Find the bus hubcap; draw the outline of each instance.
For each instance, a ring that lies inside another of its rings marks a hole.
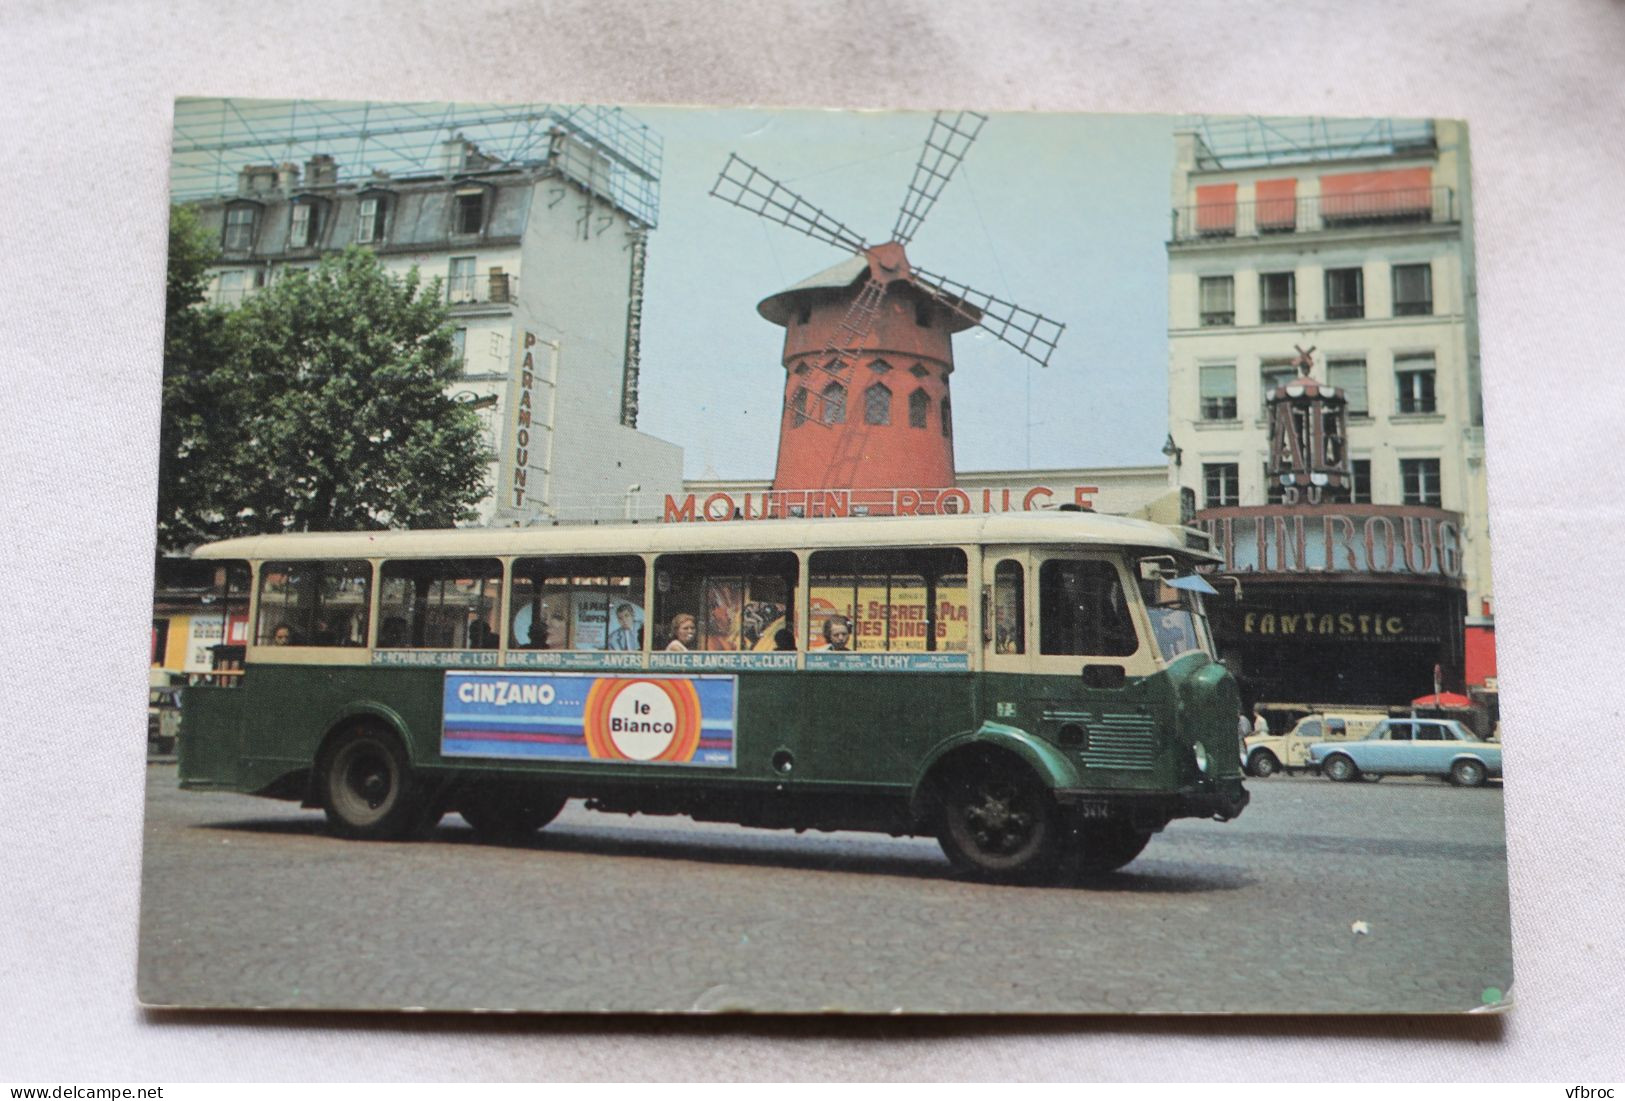
[[[967,816],[977,842],[988,851],[1008,852],[1019,847],[1025,840],[1031,828],[1031,816],[1016,806],[1012,795],[983,791],[980,800],[967,809]]]

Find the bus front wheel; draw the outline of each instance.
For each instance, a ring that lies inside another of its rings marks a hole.
[[[1001,755],[984,754],[958,764],[945,775],[940,788],[942,819],[937,837],[946,855],[956,866],[988,878],[1013,881],[1026,881],[1040,877],[1053,868],[1059,832],[1056,807],[1050,794],[1026,766]]]
[[[368,840],[395,840],[408,836],[420,823],[420,802],[405,751],[393,733],[375,724],[351,727],[338,735],[325,754],[320,774],[323,806],[331,829],[340,836]]]
[[[1119,870],[1136,859],[1149,843],[1153,833],[1135,829],[1123,822],[1108,820],[1080,822],[1075,829],[1078,852],[1076,860],[1078,872],[1083,875],[1103,874]]]

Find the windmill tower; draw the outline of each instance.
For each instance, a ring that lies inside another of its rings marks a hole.
[[[760,302],[758,313],[787,330],[782,360],[786,374],[774,490],[911,488],[942,489],[954,484],[952,409],[948,382],[953,369],[951,334],[979,325],[1044,367],[1065,326],[1038,314],[911,265],[905,249],[987,119],[978,113],[936,114],[889,241],[872,246],[854,232],[736,155],[730,156],[710,194],[854,254],[848,259]]]

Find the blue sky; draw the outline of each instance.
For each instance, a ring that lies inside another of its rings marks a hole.
[[[977,328],[956,336],[953,384],[958,469],[1159,464],[1166,432],[1167,294],[1166,258],[1173,123],[1172,117],[994,114],[908,248],[912,262],[1067,324],[1049,367],[1041,369]],[[644,322],[640,428],[685,447],[687,476],[772,477],[781,400],[783,331],[754,312],[757,301],[843,259],[843,252],[733,207],[707,194],[730,152],[736,152],[875,244],[888,237],[930,125],[929,113],[632,109],[664,138],[660,225],[650,238]]]

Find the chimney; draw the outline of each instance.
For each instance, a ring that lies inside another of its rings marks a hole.
[[[238,195],[251,195],[267,193],[276,190],[278,183],[278,168],[274,165],[247,165],[239,172]]]
[[[323,154],[315,154],[308,159],[306,167],[306,178],[307,186],[315,186],[337,184],[337,168],[335,160],[331,155]]]
[[[279,167],[277,177],[278,186],[284,195],[290,195],[298,188],[300,177],[300,167],[294,162],[284,162]]]

